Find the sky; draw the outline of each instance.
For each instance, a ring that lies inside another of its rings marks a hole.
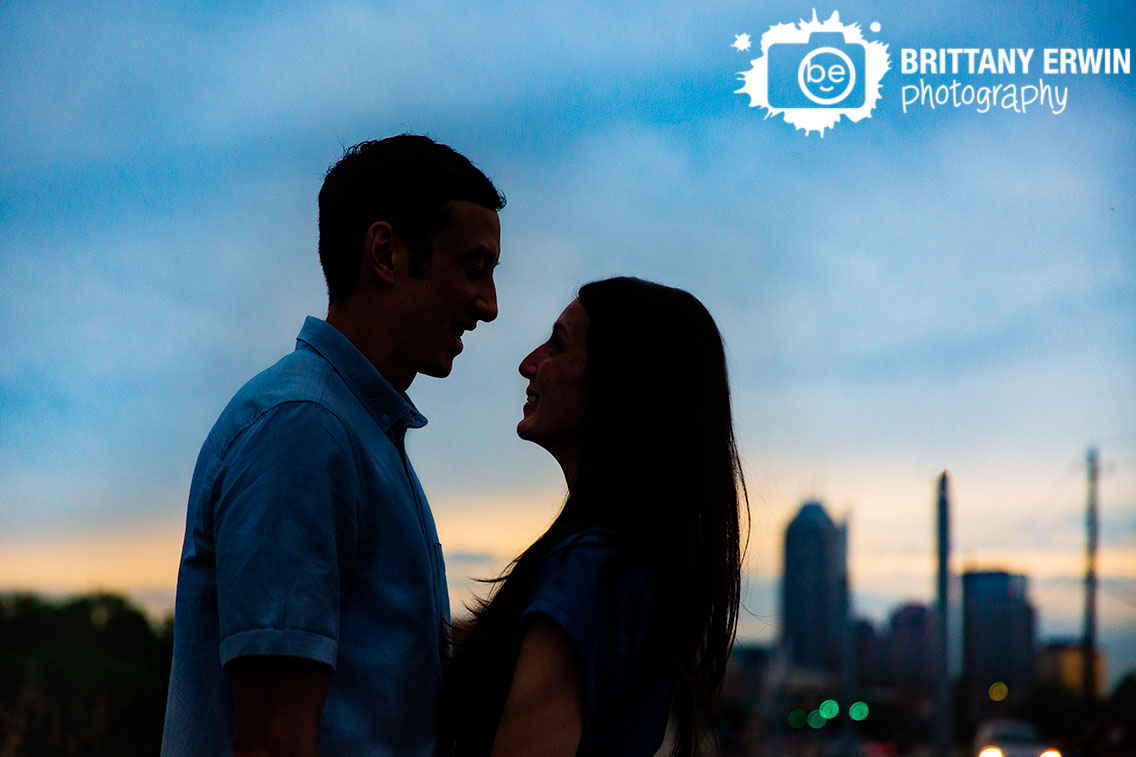
[[[955,569],[1005,569],[1028,574],[1041,640],[1080,633],[1087,447],[1101,449],[1101,633],[1112,679],[1136,667],[1136,209],[1136,86],[1132,75],[1045,73],[1044,48],[1136,48],[1136,7],[1118,2],[807,3],[528,3],[108,3],[47,5],[17,1],[0,5],[0,539],[0,590],[123,590],[157,614],[171,609],[189,484],[199,446],[226,402],[243,382],[291,350],[305,316],[326,314],[326,293],[316,254],[316,197],[324,172],[351,143],[407,131],[428,134],[469,156],[504,191],[498,320],[471,333],[449,379],[417,378],[408,393],[431,423],[408,437],[408,448],[432,505],[445,551],[455,608],[543,530],[563,500],[564,484],[550,456],[515,437],[526,385],[516,368],[584,282],[620,273],[686,288],[704,301],[724,332],[751,515],[742,639],[768,643],[778,630],[777,586],[784,528],[805,499],[820,499],[835,519],[847,519],[855,611],[882,624],[898,603],[932,598],[934,478],[951,471]],[[771,26],[811,19],[814,8],[889,46],[890,64],[871,116],[808,134],[737,93]],[[1061,112],[1037,102],[1024,111],[902,104],[921,79],[935,86],[1047,85],[1066,95]],[[1035,49],[1029,75],[903,73],[901,48]],[[749,51],[732,47],[741,33],[753,38]]]

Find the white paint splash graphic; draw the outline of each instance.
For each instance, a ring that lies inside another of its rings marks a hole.
[[[844,117],[853,122],[868,118],[879,100],[882,78],[891,67],[886,43],[866,42],[858,24],[842,24],[836,11],[825,22],[820,22],[814,9],[811,21],[773,25],[761,38],[762,57],[751,60],[752,69],[738,73],[743,86],[734,93],[750,95],[750,106],[767,108],[766,118],[784,113],[784,120],[807,134],[817,130],[823,139],[825,128],[832,128]],[[779,56],[780,66],[773,73],[780,78],[777,83],[792,95],[788,100],[779,100],[777,105],[770,105],[769,68],[770,48],[775,45],[786,45],[791,54]],[[815,48],[809,48],[810,36],[817,33],[842,33],[844,44],[838,48],[818,41]],[[858,52],[854,46],[863,48],[862,70],[857,70]],[[842,108],[837,105],[845,99],[855,106]],[[825,87],[828,75],[838,87]],[[830,63],[826,68],[818,64],[817,59]],[[811,102],[820,107],[804,106]]]

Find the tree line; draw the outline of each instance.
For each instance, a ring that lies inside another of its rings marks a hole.
[[[25,755],[56,755],[67,757],[155,755],[159,753],[172,650],[173,616],[156,626],[125,597],[107,592],[54,600],[28,593],[0,594],[0,757],[19,757]]]

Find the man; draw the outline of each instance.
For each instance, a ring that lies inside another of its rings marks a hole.
[[[463,156],[425,137],[406,135],[356,145],[328,172],[319,196],[319,253],[330,296],[327,322],[308,317],[292,353],[245,385],[227,406],[206,440],[194,471],[177,589],[174,654],[162,748],[162,755],[432,755],[438,751],[435,702],[442,661],[448,654],[448,603],[442,553],[429,507],[405,452],[404,433],[427,423],[404,393],[418,373],[445,378],[462,347],[461,334],[498,315],[493,270],[500,254],[498,212],[505,202],[492,183]]]

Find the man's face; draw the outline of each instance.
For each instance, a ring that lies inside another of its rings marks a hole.
[[[433,235],[431,260],[421,277],[408,277],[401,279],[399,353],[404,366],[414,372],[441,378],[451,373],[453,360],[463,349],[462,334],[475,328],[478,321],[492,321],[498,314],[493,272],[500,256],[500,225],[496,211],[465,201],[454,201],[449,206],[449,223]]]

